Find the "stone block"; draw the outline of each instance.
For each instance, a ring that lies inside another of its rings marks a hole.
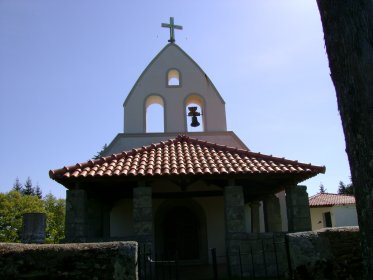
[[[225,204],[226,204],[230,207],[239,206],[244,205],[244,198],[242,186],[226,186],[224,189]]]
[[[24,243],[38,243],[40,244],[45,243],[46,234],[45,229],[46,231],[46,214],[44,213],[24,213],[23,218],[22,241]]]
[[[137,208],[133,209],[133,218],[134,222],[149,221],[153,221],[153,209],[149,207],[143,208]]]
[[[152,235],[153,231],[153,225],[151,220],[151,222],[147,221],[139,221],[135,223],[134,224],[134,231],[136,235]]]

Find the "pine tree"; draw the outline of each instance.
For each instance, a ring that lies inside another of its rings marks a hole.
[[[38,184],[37,184],[34,191],[36,196],[40,199],[42,199],[42,191],[39,186]]]
[[[108,147],[106,143],[105,143],[101,150],[98,152],[97,153],[93,158],[94,159],[98,159],[103,156],[104,153],[107,148]]]
[[[13,183],[13,187],[12,190],[15,191],[22,193],[23,191],[23,187],[19,180],[19,178],[17,177],[14,184]]]
[[[354,195],[354,191],[352,183],[351,183],[347,185],[345,185],[345,183],[341,181],[340,180],[339,185],[338,194],[350,195]]]
[[[346,186],[343,181],[340,181],[339,184],[338,190],[338,194],[345,194],[346,192]]]
[[[326,191],[326,189],[322,183],[321,183],[319,187],[319,193],[325,193]]]
[[[25,195],[35,195],[35,191],[32,185],[32,182],[30,177],[28,177],[24,185],[24,187],[22,193]]]

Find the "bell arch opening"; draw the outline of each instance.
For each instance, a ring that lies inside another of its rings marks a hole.
[[[186,131],[189,132],[201,132],[205,131],[205,124],[204,122],[205,118],[203,114],[204,112],[204,103],[203,98],[197,95],[191,95],[186,98],[185,102],[186,122]]]
[[[158,132],[164,132],[165,130],[165,117],[164,102],[162,97],[157,95],[151,95],[146,99],[145,104],[145,132],[147,133]]]
[[[171,87],[176,87],[181,86],[180,76],[180,72],[176,69],[170,69],[167,73],[167,85]]]

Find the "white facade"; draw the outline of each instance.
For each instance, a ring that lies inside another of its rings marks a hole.
[[[317,230],[328,226],[327,224],[326,217],[330,212],[331,224],[332,227],[351,226],[358,226],[357,214],[356,210],[356,206],[350,204],[348,205],[336,205],[328,207],[311,207],[310,210],[311,214],[312,230]]]
[[[198,65],[179,47],[176,44],[170,43],[156,56],[140,76],[126,99],[124,103],[124,133],[142,133],[147,132],[146,116],[146,112],[149,106],[153,104],[158,104],[162,106],[164,110],[164,132],[187,132],[186,114],[188,113],[186,107],[190,104],[196,104],[200,106],[204,131],[226,131],[225,103],[213,84],[208,77]]]

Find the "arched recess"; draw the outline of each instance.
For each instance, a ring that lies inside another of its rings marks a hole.
[[[145,131],[146,133],[153,132],[164,132],[165,130],[165,106],[164,101],[162,97],[158,95],[151,95],[146,98],[145,103]]]
[[[185,105],[186,126],[186,131],[189,132],[201,132],[205,131],[205,117],[204,113],[205,109],[205,104],[204,100],[200,95],[196,94],[191,94],[186,98],[184,103]],[[197,108],[196,112],[200,113],[200,116],[197,116],[197,121],[199,122],[199,126],[195,127],[191,126],[192,121],[192,117],[188,115],[190,111],[188,107],[197,107]]]
[[[163,202],[156,211],[154,222],[155,236],[155,247],[157,252],[162,255],[168,255],[172,258],[172,253],[166,251],[172,249],[177,250],[179,260],[184,261],[198,261],[205,264],[208,260],[208,249],[207,230],[206,215],[204,210],[201,205],[192,199],[171,199]]]
[[[176,69],[169,69],[167,73],[167,86],[173,87],[177,87],[181,86],[181,78],[180,71]]]

